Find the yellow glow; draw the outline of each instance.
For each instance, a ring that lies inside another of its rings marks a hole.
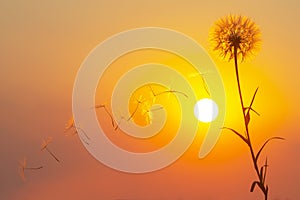
[[[145,126],[151,123],[151,118],[155,116],[155,111],[148,112],[155,103],[160,104],[167,111],[167,120],[164,128],[155,137],[145,140],[137,139],[121,133],[115,134],[108,117],[100,111],[98,111],[98,117],[100,122],[107,130],[107,136],[115,143],[122,148],[136,152],[143,152],[152,151],[165,145],[173,138],[178,128],[180,121],[180,107],[175,96],[180,94],[167,93],[154,98],[148,85],[144,85],[132,93],[128,106],[129,113],[133,113],[137,106],[137,100],[146,101],[138,110],[129,123],[135,123],[140,126]],[[259,145],[277,129],[282,123],[287,115],[288,110],[276,109],[286,102],[279,90],[272,80],[268,79],[267,75],[257,67],[245,62],[240,65],[240,73],[245,104],[248,104],[256,87],[260,87],[253,107],[262,115],[260,116],[251,115],[250,129],[253,134],[253,143]],[[175,69],[187,79],[195,92],[197,99],[210,98],[202,83],[201,77],[192,66],[184,60],[177,56],[164,51],[147,49],[129,53],[115,60],[109,67],[100,81],[96,96],[96,103],[110,102],[110,97],[115,85],[122,75],[134,67],[147,63],[160,63],[171,67]],[[226,92],[226,116],[224,126],[231,127],[243,132],[241,108],[240,109],[236,83],[233,63],[221,61],[217,55],[212,54],[223,79]],[[220,161],[227,161],[239,155],[247,153],[243,145],[236,136],[229,132],[223,131],[220,139],[211,154],[217,156]],[[197,155],[209,125],[204,123],[199,122],[199,129],[195,140],[188,152],[192,154],[189,158],[195,162],[198,160]],[[169,90],[171,88],[175,90],[170,82],[169,88],[158,85],[151,85],[152,89],[157,93]],[[210,72],[203,72],[204,76]],[[277,97],[271,100],[272,95]]]
[[[122,123],[134,123],[140,126],[148,126],[151,122],[151,118],[155,116],[155,110],[151,110],[152,105],[159,104],[164,108],[167,114],[167,119],[164,128],[155,136],[146,140],[137,139],[124,134],[107,134],[112,141],[121,147],[128,150],[140,152],[151,151],[163,146],[169,142],[177,131],[181,116],[180,106],[176,97],[176,95],[184,95],[184,91],[180,91],[176,88],[172,88],[172,82],[166,87],[155,84],[151,84],[151,88],[147,85],[142,86],[135,91],[133,91],[128,105],[128,110],[130,114],[134,114],[128,122],[125,118]],[[209,97],[203,83],[201,77],[193,67],[187,62],[181,58],[173,54],[164,51],[147,49],[149,50],[145,50],[135,51],[122,56],[113,62],[106,71],[101,79],[97,90],[96,99],[97,104],[110,101],[111,93],[120,77],[133,68],[146,63],[159,63],[171,67],[179,72],[190,84],[198,99]],[[99,122],[106,128],[108,133],[112,133],[113,130],[110,124],[108,117],[99,111],[98,114]],[[179,91],[178,93],[172,92],[168,92],[170,89]],[[158,95],[154,98],[151,89]],[[193,111],[191,111],[191,118],[194,118]],[[137,106],[139,101],[144,102]],[[122,114],[119,116],[115,116],[120,118]],[[174,83],[176,80],[174,77]],[[202,133],[204,136],[205,132]]]
[[[144,126],[150,125],[152,121],[153,113],[154,112],[160,109],[164,109],[168,110],[167,107],[172,111],[172,115],[176,115],[180,114],[176,112],[176,106],[178,106],[178,102],[175,95],[175,91],[170,91],[170,88],[167,88],[161,85],[150,83],[152,84],[145,85],[141,87],[133,93],[129,102],[129,110],[133,120],[137,125]],[[154,104],[158,104],[162,106],[156,108],[151,108]]]

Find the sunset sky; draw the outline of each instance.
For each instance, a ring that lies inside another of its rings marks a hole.
[[[285,137],[286,141],[274,141],[264,150],[263,157],[267,155],[269,164],[267,181],[270,188],[270,200],[300,200],[300,129],[299,125],[300,101],[300,76],[299,45],[300,22],[299,2],[295,0],[254,1],[238,1],[234,0],[222,1],[213,0],[209,1],[192,0],[179,3],[170,0],[158,1],[135,0],[129,1],[45,1],[0,1],[0,72],[1,80],[0,117],[1,121],[0,132],[0,199],[7,200],[97,199],[110,200],[124,199],[131,200],[190,200],[203,199],[207,200],[264,199],[259,190],[249,193],[252,181],[256,179],[247,146],[237,137],[228,131],[223,131],[215,147],[205,159],[198,159],[198,154],[208,125],[201,124],[194,142],[188,150],[178,161],[161,170],[145,174],[129,174],[110,169],[95,159],[86,149],[78,137],[64,134],[64,126],[72,115],[72,93],[74,81],[81,64],[92,49],[110,36],[129,29],[145,27],[161,27],[176,30],[192,38],[205,48],[215,63],[222,77],[226,93],[226,114],[225,125],[242,131],[242,117],[239,102],[233,62],[223,61],[212,49],[209,42],[209,33],[215,21],[228,14],[240,14],[250,17],[259,27],[262,33],[262,45],[256,55],[240,64],[240,73],[245,102],[249,103],[255,89],[259,86],[259,90],[253,106],[262,116],[252,115],[250,126],[254,146],[257,150],[267,138],[274,136]],[[102,103],[107,100],[101,96],[102,92],[107,96],[117,78],[130,67],[153,61],[164,63],[179,69],[184,67],[184,63],[175,56],[152,50],[144,50],[131,53],[118,59],[111,66],[110,70],[100,83],[96,96],[96,103]],[[148,143],[135,144],[128,140],[125,145],[119,141],[128,139],[120,133],[112,130],[109,118],[103,110],[97,110],[100,122],[108,132],[108,137],[122,147],[126,147],[133,151],[147,150],[162,146],[173,135],[161,136]],[[18,163],[26,156],[28,168],[43,165],[43,169],[36,171],[26,171],[26,182],[22,181],[18,173]],[[40,152],[42,140],[50,136],[54,139],[49,147],[62,162],[58,163],[46,152]],[[172,116],[166,125],[164,133],[171,133],[176,128],[177,118]],[[173,105],[165,105],[172,109],[177,106],[175,99]],[[110,84],[106,86],[100,85],[108,80]],[[167,104],[166,99],[160,99],[161,102]]]

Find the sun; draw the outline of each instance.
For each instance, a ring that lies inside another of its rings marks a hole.
[[[202,122],[207,123],[211,122],[216,119],[216,118],[218,115],[218,107],[216,103],[211,99],[207,98],[203,98],[196,102],[195,106],[194,107],[194,114],[197,119]]]

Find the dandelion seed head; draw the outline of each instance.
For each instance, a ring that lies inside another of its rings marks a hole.
[[[233,59],[236,49],[237,58],[241,59],[242,61],[246,58],[255,53],[258,49],[261,41],[260,36],[261,36],[260,31],[256,24],[248,18],[240,15],[231,15],[223,17],[216,22],[214,27],[211,32],[210,40],[212,44],[214,50],[219,52],[220,56],[229,61]]]

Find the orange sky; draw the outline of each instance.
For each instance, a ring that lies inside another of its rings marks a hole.
[[[71,115],[72,89],[76,74],[83,60],[96,45],[108,37],[128,29],[149,26],[155,26],[173,29],[192,37],[206,49],[218,67],[223,79],[226,91],[227,109],[225,125],[239,129],[240,118],[233,64],[221,60],[210,48],[208,40],[208,33],[215,20],[227,14],[234,13],[250,16],[259,26],[262,32],[262,48],[255,58],[240,65],[242,83],[245,99],[249,99],[258,85],[260,88],[254,106],[261,113],[261,117],[253,117],[251,127],[255,147],[259,147],[266,138],[272,136],[282,136],[286,138],[285,142],[274,141],[266,150],[270,164],[268,180],[270,187],[270,200],[299,199],[300,175],[298,171],[300,167],[300,129],[298,125],[300,92],[298,48],[300,41],[298,37],[300,28],[297,23],[300,19],[299,4],[296,0],[278,1],[259,1],[243,2],[231,0],[225,2],[215,1],[190,1],[175,4],[174,1],[133,1],[127,3],[120,1],[85,1],[69,2],[53,1],[45,3],[30,1],[4,1],[0,3],[0,65],[1,82],[0,115],[1,123],[0,144],[1,148],[0,185],[0,199],[34,199],[100,199],[111,200],[116,199],[151,200],[161,199],[172,200],[186,199],[190,200],[199,199],[223,200],[242,199],[263,199],[258,190],[251,194],[248,190],[255,177],[250,161],[248,150],[237,137],[228,132],[222,134],[216,146],[208,156],[201,160],[197,158],[199,148],[203,141],[204,134],[198,134],[195,141],[183,157],[169,167],[152,173],[137,175],[122,173],[108,168],[97,161],[89,154],[76,136],[63,136],[64,125]],[[46,165],[43,170],[26,173],[27,181],[23,183],[17,173],[19,160],[25,156],[28,160],[28,165]],[[40,152],[41,140],[49,136],[53,136],[53,143],[49,146],[63,162],[58,164],[45,152]],[[130,58],[126,62],[130,65]],[[108,119],[103,123],[110,123]]]

